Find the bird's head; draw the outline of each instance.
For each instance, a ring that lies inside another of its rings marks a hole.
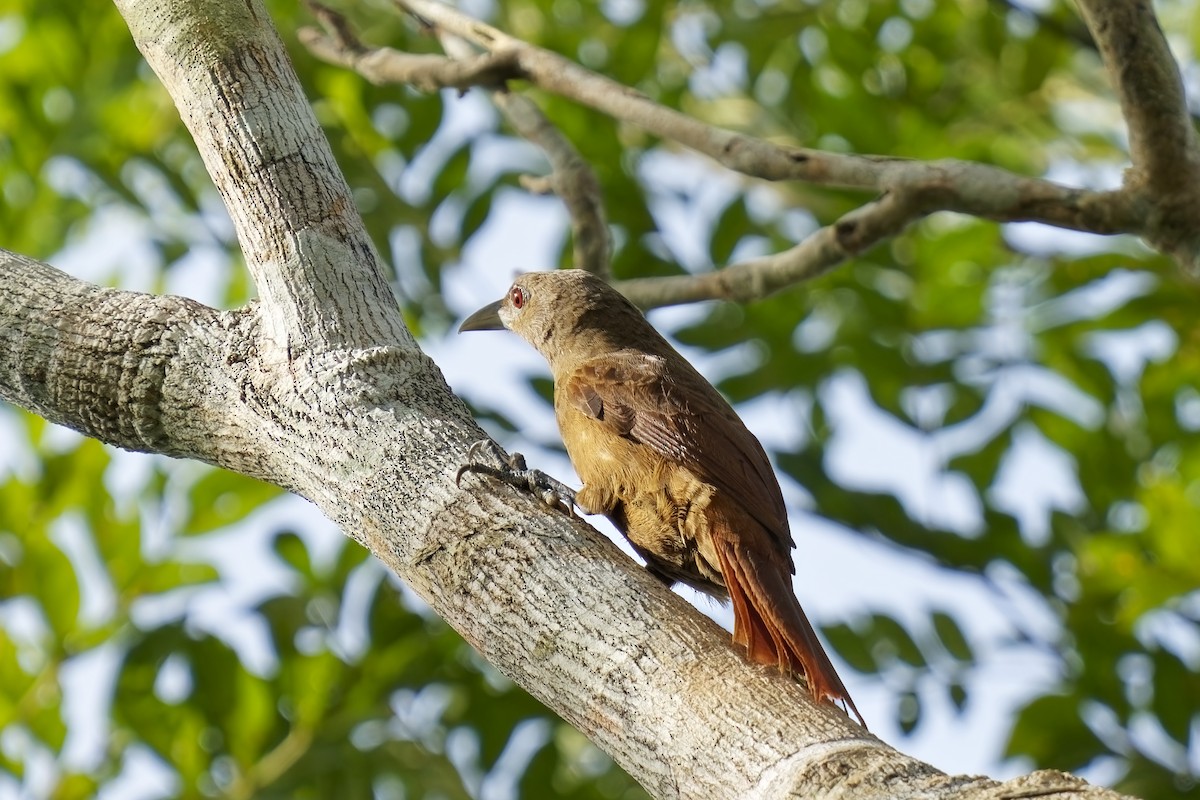
[[[569,269],[547,272],[535,272],[519,275],[502,298],[474,312],[460,325],[459,332],[507,329],[516,333],[536,348],[554,367],[563,355],[580,358],[620,348],[614,337],[636,331],[648,332],[658,338],[641,313],[622,295],[598,277],[584,270]]]

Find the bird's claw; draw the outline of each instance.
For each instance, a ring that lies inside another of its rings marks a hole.
[[[489,476],[531,493],[545,504],[575,517],[576,492],[565,484],[539,470],[529,469],[523,456],[519,453],[508,454],[490,439],[483,439],[472,444],[467,453],[467,460],[456,472],[456,485],[460,485],[461,477],[468,472]]]
[[[527,466],[523,455],[519,453],[508,454],[504,451],[491,439],[482,439],[472,444],[466,453],[466,461],[456,472],[456,486],[461,486],[461,477],[468,472],[491,474],[495,471],[509,471],[518,473],[527,471]],[[493,463],[487,463],[483,460],[485,456]]]

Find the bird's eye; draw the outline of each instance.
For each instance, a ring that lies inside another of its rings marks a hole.
[[[514,308],[519,310],[525,305],[527,298],[525,291],[521,288],[516,286],[513,286],[510,291],[509,298],[511,304]]]

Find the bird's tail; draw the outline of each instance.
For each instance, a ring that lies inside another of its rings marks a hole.
[[[787,671],[804,673],[811,694],[817,701],[842,702],[865,728],[865,723],[793,593],[789,577],[779,564],[737,543],[727,541],[716,544],[721,571],[734,609],[733,642],[746,647],[749,661],[777,666]]]

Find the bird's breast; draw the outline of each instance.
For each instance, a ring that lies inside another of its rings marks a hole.
[[[604,424],[572,408],[559,406],[557,416],[564,445],[575,469],[584,484],[605,485],[622,496],[637,490],[646,490],[660,483],[667,464],[665,460],[651,449],[628,438],[619,435],[606,428]]]
[[[558,417],[565,447],[584,486],[581,496],[591,499],[604,498],[596,510],[605,512],[651,566],[652,571],[669,582],[681,581],[709,594],[723,597],[724,587],[712,539],[710,523],[714,509],[715,488],[698,477],[687,466],[669,460],[651,448],[609,430],[600,422],[570,408],[559,408]]]

